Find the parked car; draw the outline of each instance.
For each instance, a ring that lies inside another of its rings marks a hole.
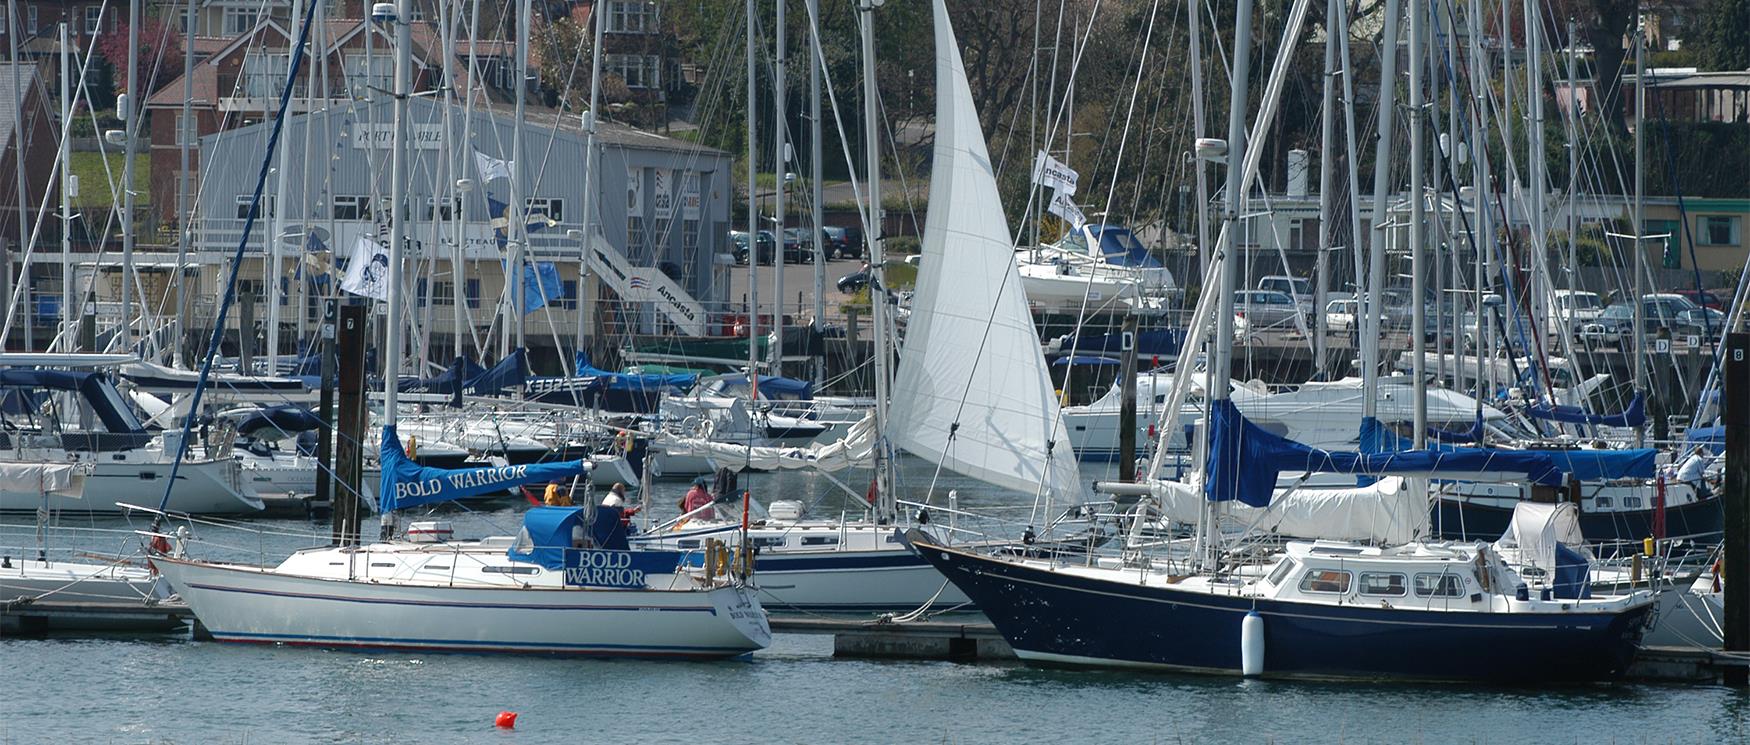
[[[1332,299],[1327,303],[1324,311],[1326,327],[1330,332],[1348,334],[1355,326],[1358,310],[1358,301],[1352,297]]]
[[[1282,293],[1291,297],[1303,313],[1310,313],[1313,302],[1313,294],[1309,280],[1282,275],[1273,275],[1260,278],[1257,286],[1257,290],[1273,291]]]
[[[865,252],[860,240],[853,243],[851,229],[838,226],[824,226],[822,231],[825,240],[824,251],[827,259],[840,258],[854,258],[863,256]]]
[[[1703,343],[1709,343],[1723,332],[1725,323],[1725,314],[1719,310],[1708,307],[1699,307],[1695,309],[1679,312],[1674,330],[1676,333],[1700,337]]]
[[[1547,328],[1552,337],[1565,327],[1575,333],[1587,323],[1597,318],[1605,307],[1601,297],[1596,293],[1576,290],[1555,290],[1554,301],[1550,307]]]
[[[785,228],[784,233],[784,263],[813,263],[815,256],[813,249],[813,242],[803,228]]]
[[[1691,288],[1674,290],[1672,294],[1683,296],[1695,304],[1705,308],[1720,310],[1724,310],[1724,305],[1719,296],[1711,291]]]
[[[1236,314],[1245,319],[1248,331],[1258,331],[1270,329],[1295,329],[1301,312],[1295,300],[1288,294],[1274,291],[1252,290],[1236,291],[1234,305]]]
[[[1668,335],[1688,334],[1682,321],[1682,314],[1700,308],[1687,298],[1676,294],[1651,294],[1642,296],[1643,334],[1654,335],[1662,332]],[[1619,302],[1608,307],[1595,319],[1583,327],[1578,335],[1583,342],[1616,341],[1629,336],[1633,328],[1634,306],[1629,302]]]
[[[758,247],[758,260],[760,264],[771,264],[776,254],[775,243],[772,239],[770,231],[761,230],[757,239]],[[748,235],[745,231],[730,231],[730,238],[734,247],[734,254],[738,264],[746,264],[749,258]]]

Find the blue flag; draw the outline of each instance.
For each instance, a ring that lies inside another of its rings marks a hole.
[[[526,314],[544,307],[551,301],[564,297],[564,286],[555,265],[550,262],[538,262],[523,267],[522,297],[521,307]]]

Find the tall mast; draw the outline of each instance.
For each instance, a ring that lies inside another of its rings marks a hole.
[[[591,65],[589,105],[583,117],[585,145],[584,186],[581,216],[584,238],[578,269],[578,321],[576,351],[584,351],[585,341],[590,332],[588,320],[593,319],[593,311],[586,299],[595,295],[585,287],[589,261],[596,232],[594,224],[596,199],[599,191],[596,141],[598,122],[597,114],[599,104],[605,18],[592,8],[593,41],[591,49]],[[607,10],[603,4],[596,7]]]
[[[58,25],[59,86],[61,119],[63,129],[60,139],[59,172],[61,224],[60,256],[62,288],[59,336],[59,349],[70,352],[76,350],[75,315],[74,309],[75,285],[71,249],[71,215],[70,124],[72,114],[70,85],[69,42],[67,24],[63,22]],[[181,338],[179,333],[176,348],[179,357],[181,352]],[[181,329],[179,312],[177,330]]]
[[[123,204],[120,223],[123,235],[122,300],[119,328],[120,350],[125,353],[133,351],[131,323],[134,317],[134,259],[135,235],[134,215],[135,193],[133,182],[135,143],[137,132],[137,118],[134,113],[142,98],[142,90],[139,77],[139,25],[141,0],[129,0],[127,83],[127,94],[121,99],[125,104],[118,113],[123,119],[125,140],[121,184]]]
[[[1385,248],[1391,191],[1390,170],[1395,126],[1394,122],[1397,69],[1397,50],[1400,20],[1400,0],[1386,0],[1381,48],[1381,63],[1377,134],[1373,181],[1372,229],[1369,242],[1367,288],[1359,305],[1365,322],[1360,337],[1359,361],[1363,380],[1363,414],[1365,418],[1377,418],[1378,376],[1381,324],[1383,309],[1383,276],[1385,272]]]
[[[817,30],[811,22],[809,36],[812,53],[809,60],[810,82],[809,117],[810,125],[810,157],[811,237],[815,248],[813,265],[814,287],[813,314],[817,325],[824,323],[825,313],[824,295],[826,255],[822,232],[823,216],[823,181],[820,70],[819,60],[822,59]],[[817,387],[824,383],[825,373],[824,357],[816,357],[814,379]],[[819,0],[806,0],[810,19],[818,17]]]
[[[276,156],[278,160],[274,198],[267,203],[273,208],[272,227],[263,264],[264,298],[267,304],[266,355],[265,354],[267,375],[277,375],[280,337],[281,307],[282,242],[287,233],[286,214],[287,193],[291,159],[290,148],[280,148]],[[292,18],[303,17],[303,0],[293,0]],[[295,80],[288,80],[286,84],[295,86]],[[307,116],[305,130],[309,131]]]
[[[511,149],[509,200],[506,210],[509,262],[507,266],[507,286],[509,290],[505,307],[509,315],[507,326],[500,343],[500,359],[509,355],[513,344],[512,335],[514,329],[514,346],[519,348],[525,345],[523,270],[526,256],[527,226],[522,179],[526,166],[522,143],[528,81],[528,56],[530,29],[531,0],[522,0],[518,3],[516,32],[517,75]]]
[[[748,259],[749,288],[748,293],[748,373],[751,391],[757,398],[758,353],[757,344],[759,324],[758,285],[758,243],[757,172],[758,168],[756,64],[754,39],[756,25],[755,0],[745,0],[746,100],[746,180]]]
[[[1423,81],[1425,4],[1419,0],[1411,0],[1409,11],[1409,68],[1408,105],[1410,138],[1410,213],[1409,238],[1411,265],[1412,304],[1411,357],[1413,382],[1419,392],[1424,390],[1426,361],[1424,352],[1426,320],[1424,248],[1425,226],[1424,120],[1425,116]],[[1414,448],[1420,449],[1426,445],[1427,409],[1426,395],[1413,395]],[[1395,56],[1395,48],[1387,47],[1384,52],[1389,56]]]
[[[1188,53],[1190,58],[1193,129],[1194,139],[1199,140],[1206,138],[1206,123],[1202,68],[1201,33],[1202,3],[1198,0],[1187,0],[1188,18],[1187,32],[1189,39]],[[1198,252],[1203,275],[1207,277],[1211,248],[1209,237],[1209,222],[1207,212],[1209,200],[1208,173],[1202,158],[1193,158],[1195,173],[1197,200],[1197,216]]]
[[[1338,32],[1333,26],[1342,0],[1328,0],[1325,19],[1326,33],[1324,72],[1322,77],[1319,166],[1319,230],[1316,260],[1312,314],[1315,322],[1314,345],[1314,374],[1322,374],[1327,364],[1327,321],[1324,309],[1329,280],[1328,255],[1331,248],[1334,174],[1333,156],[1335,149],[1335,103],[1334,77],[1337,73],[1337,60]]]
[[[773,266],[774,292],[773,347],[771,351],[772,374],[783,376],[784,287],[786,200],[787,185],[785,179],[788,169],[785,75],[786,50],[785,0],[775,0],[776,18],[774,33],[776,48],[773,78],[774,100],[773,132],[774,206],[774,234],[776,253]]]
[[[411,0],[396,0],[396,15],[394,19],[393,114],[391,144],[389,265],[386,280],[387,284],[384,363],[384,410],[385,436],[396,426],[398,419],[398,379],[403,357],[402,342],[403,244],[407,234],[408,211],[405,203],[407,194],[407,133],[411,87]],[[381,517],[382,531],[387,534],[394,524],[393,513],[385,510]]]
[[[1493,260],[1494,233],[1492,211],[1483,206],[1492,193],[1488,151],[1485,140],[1487,130],[1488,100],[1487,77],[1482,49],[1483,9],[1474,5],[1467,9],[1469,37],[1471,101],[1470,106],[1470,149],[1472,165],[1472,208],[1474,217],[1473,238],[1477,253],[1474,264],[1475,303],[1474,350],[1476,357],[1475,386],[1479,416],[1481,411],[1485,378],[1484,359],[1492,359],[1486,354],[1485,315],[1484,304],[1487,273],[1486,268]]]
[[[1645,92],[1647,84],[1644,62],[1644,49],[1645,45],[1643,20],[1637,11],[1633,33],[1636,78],[1635,93],[1634,148],[1633,237],[1633,327],[1632,388],[1637,391],[1643,390],[1645,377],[1644,342],[1643,338],[1645,330],[1643,300],[1645,294],[1644,279],[1646,272],[1643,234],[1645,222],[1643,186],[1643,134],[1645,118]],[[1645,445],[1645,426],[1636,426],[1635,431],[1636,447]]]
[[[860,27],[863,58],[863,94],[865,151],[869,197],[865,236],[869,246],[871,273],[870,293],[875,340],[874,353],[876,412],[878,429],[885,426],[888,414],[889,374],[889,345],[893,342],[888,314],[884,263],[883,217],[880,165],[880,138],[881,134],[874,36],[874,10],[884,0],[860,0]],[[876,477],[882,514],[888,512],[893,501],[891,464],[883,444],[878,447]]]
[[[1223,258],[1222,268],[1218,273],[1218,303],[1209,378],[1205,388],[1210,402],[1228,400],[1232,366],[1234,328],[1233,299],[1239,266],[1238,257],[1234,256],[1240,216],[1244,203],[1242,191],[1246,143],[1246,117],[1253,17],[1253,0],[1237,0],[1236,25],[1230,88],[1227,146],[1228,181],[1222,215],[1224,239],[1217,250]]]
[[[1524,19],[1527,51],[1526,84],[1528,163],[1527,173],[1531,183],[1529,213],[1532,281],[1529,294],[1533,329],[1547,333],[1549,292],[1553,285],[1548,278],[1547,225],[1547,187],[1544,124],[1542,15],[1534,0],[1524,0]],[[1547,359],[1532,359],[1531,364],[1536,367],[1547,367]],[[1539,342],[1529,352],[1541,347]]]
[[[14,126],[16,191],[17,197],[19,243],[16,252],[23,257],[29,246],[30,222],[28,212],[27,185],[25,173],[26,165],[24,155],[26,151],[24,127],[20,124]],[[7,0],[8,7],[6,22],[9,28],[1,29],[7,32],[13,93],[13,106],[18,118],[22,120],[24,92],[24,68],[20,58],[18,40],[21,27],[18,21],[18,6],[16,0]],[[22,319],[21,326],[25,336],[25,349],[32,350],[31,335],[34,319],[30,313],[19,314]],[[19,270],[16,282],[30,285],[28,263]],[[5,268],[8,273],[7,280],[11,282],[11,262],[9,257]],[[67,120],[62,118],[64,128]],[[62,140],[66,139],[64,132]]]
[[[1567,169],[1567,202],[1566,219],[1567,249],[1566,253],[1567,285],[1569,290],[1579,290],[1577,272],[1577,191],[1578,187],[1576,151],[1578,106],[1575,40],[1577,31],[1575,19],[1569,17],[1566,26],[1565,60],[1568,97],[1564,120],[1566,145],[1565,150]],[[1567,314],[1567,322],[1572,325],[1572,312]]]

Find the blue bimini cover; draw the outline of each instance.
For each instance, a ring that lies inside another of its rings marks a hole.
[[[535,507],[526,512],[523,528],[506,554],[513,561],[536,564],[547,569],[564,572],[564,585],[571,586],[634,588],[647,586],[646,577],[673,573],[679,564],[680,552],[655,550],[628,550],[619,507]]]
[[[506,389],[523,387],[527,381],[527,351],[519,347],[511,352],[502,360],[489,369],[484,370],[467,380],[465,384],[466,391],[469,395],[482,396],[501,396]]]
[[[1535,418],[1567,423],[1623,427],[1639,427],[1646,423],[1644,394],[1637,390],[1626,411],[1615,414],[1589,414],[1582,407],[1560,405],[1544,406],[1534,404],[1526,407],[1526,414]]]
[[[587,472],[588,465],[582,460],[497,467],[446,469],[420,466],[406,456],[393,426],[384,426],[379,455],[381,470],[379,509],[383,512],[504,491],[525,484],[567,480]]]
[[[1502,448],[1484,449],[1493,453],[1532,452],[1548,455],[1556,468],[1578,481],[1588,482],[1632,478],[1652,478],[1655,472],[1656,451],[1652,449],[1592,450],[1580,449],[1543,449],[1520,451]],[[1377,449],[1367,452],[1398,452],[1410,450],[1412,443],[1387,429],[1375,420],[1363,420],[1362,442],[1374,442]],[[1446,443],[1436,442],[1429,445],[1430,450],[1449,452],[1475,448],[1463,448]]]
[[[1371,453],[1358,453],[1321,450],[1284,438],[1247,421],[1229,399],[1213,402],[1206,497],[1211,501],[1237,500],[1256,508],[1269,505],[1280,472],[1343,473],[1373,476],[1397,474],[1456,477],[1461,474],[1520,474],[1539,484],[1560,485],[1564,477],[1548,454],[1535,451],[1458,448]]]

